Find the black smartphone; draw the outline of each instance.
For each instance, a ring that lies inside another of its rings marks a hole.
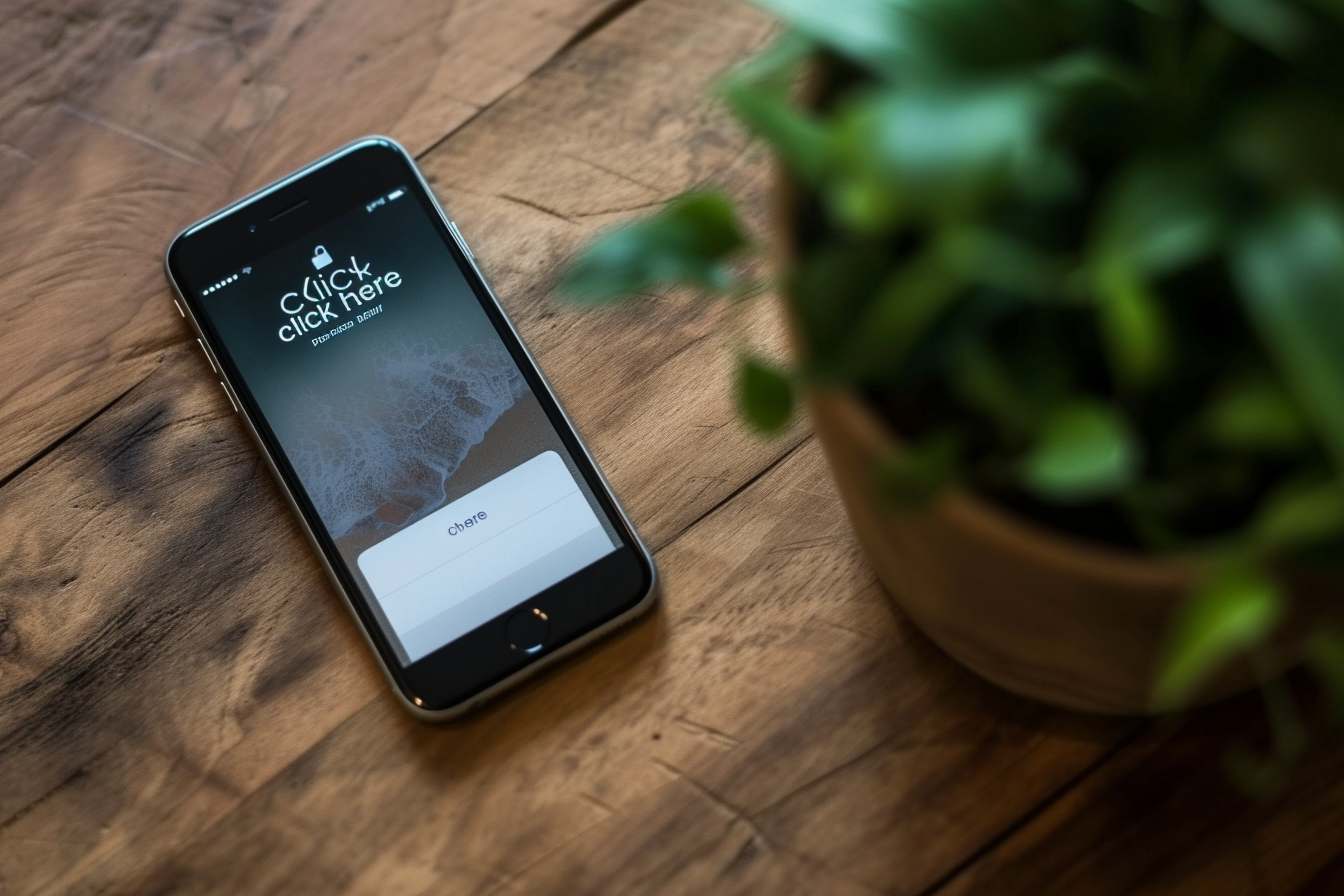
[[[407,708],[423,718],[446,719],[468,710],[531,672],[640,614],[655,600],[654,563],[483,277],[457,227],[443,212],[409,155],[392,139],[372,137],[354,142],[185,229],[167,247],[166,273],[222,387],[252,433],[329,573]]]

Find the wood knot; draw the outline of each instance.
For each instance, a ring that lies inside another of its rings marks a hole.
[[[17,653],[19,646],[19,638],[17,632],[13,628],[11,624],[8,611],[0,607],[0,657],[8,656]]]

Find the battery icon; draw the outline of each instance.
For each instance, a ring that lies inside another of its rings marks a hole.
[[[393,191],[387,195],[387,200],[390,201],[395,200],[401,197],[404,193],[404,189],[398,189]]]

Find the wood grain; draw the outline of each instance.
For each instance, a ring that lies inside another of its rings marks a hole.
[[[773,306],[753,305],[737,332],[691,295],[585,316],[552,301],[548,290],[565,258],[591,233],[710,179],[742,199],[750,227],[766,232],[767,166],[705,93],[718,74],[775,33],[762,13],[732,0],[520,0],[255,3],[43,0],[0,12],[0,555],[0,893],[742,893],[931,894],[1332,893],[1344,879],[1339,745],[1315,753],[1280,801],[1249,802],[1228,785],[1217,759],[1260,712],[1252,700],[1215,707],[1181,727],[1084,718],[1009,697],[955,666],[892,606],[859,552],[806,421],[772,442],[745,433],[732,408],[732,349],[744,340],[770,354],[784,348]],[[656,613],[458,724],[426,727],[398,709],[168,299],[158,260],[169,233],[183,222],[353,135],[386,131],[415,149],[658,558],[665,597]]]
[[[430,5],[419,0],[262,2],[121,0],[93,5],[77,0],[58,0],[14,10],[0,35],[0,245],[5,246],[0,292],[0,482],[150,373],[165,347],[186,339],[187,331],[168,303],[161,256],[173,233],[196,218],[357,136],[379,131],[400,139],[413,153],[425,150],[518,84],[581,32],[623,5],[622,0],[484,0]]]
[[[1064,797],[980,858],[937,893],[942,896],[989,892],[1038,896],[1072,893],[1124,896],[1135,894],[1315,894],[1339,892],[1341,831],[1344,827],[1344,755],[1338,740],[1317,745],[1284,788],[1262,798],[1251,797],[1230,778],[1222,761],[1231,750],[1265,750],[1258,695],[1249,695],[1193,715],[1183,723],[1156,723]]]
[[[735,499],[659,552],[666,598],[658,620],[642,625],[462,725],[433,730],[406,720],[388,700],[372,701],[130,891],[278,893],[322,889],[383,893],[392,875],[403,892],[489,892],[500,886],[523,892],[757,892],[772,880],[784,887],[799,868],[825,889],[838,881],[855,892],[915,892],[1110,748],[1116,723],[1075,718],[1005,696],[958,670],[893,611],[852,541],[815,444],[810,440]],[[870,812],[855,816],[852,789],[883,793]],[[1022,776],[991,800],[984,799],[1009,770]],[[854,853],[837,850],[836,821]],[[811,516],[814,524],[799,533],[797,520]]]

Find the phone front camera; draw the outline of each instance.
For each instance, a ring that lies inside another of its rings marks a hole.
[[[249,226],[249,232],[255,233],[257,229],[257,225],[256,224],[252,224],[250,225]]]

